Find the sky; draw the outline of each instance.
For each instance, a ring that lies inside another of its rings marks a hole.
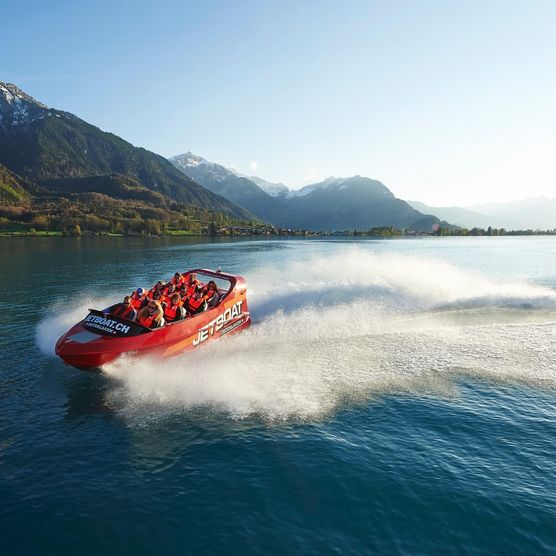
[[[45,104],[68,111],[135,144],[169,157],[189,151],[243,172],[297,188],[331,176],[364,175],[381,181],[399,197],[439,206],[515,200],[533,196],[556,197],[556,2],[552,0],[426,1],[316,1],[156,1],[134,0],[82,2],[54,0],[19,3],[0,0],[0,80],[14,83]]]

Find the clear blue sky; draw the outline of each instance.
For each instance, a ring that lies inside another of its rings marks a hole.
[[[329,176],[364,175],[381,180],[399,197],[436,204],[468,204],[538,195],[556,197],[556,1],[325,1],[179,1],[11,2],[0,0],[0,80],[14,83],[48,105],[71,112],[138,145],[170,157],[188,150],[235,168],[296,187]]]

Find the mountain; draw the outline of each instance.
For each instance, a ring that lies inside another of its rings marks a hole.
[[[502,223],[503,227],[507,229],[532,229],[551,230],[556,229],[556,198],[537,197],[503,203],[492,203],[472,206],[471,209],[484,214]]]
[[[287,207],[283,225],[296,228],[301,226],[317,230],[337,230],[354,229],[363,230],[375,227],[386,227],[390,226],[407,229],[415,229],[418,222],[425,216],[404,201],[396,198],[381,182],[360,176],[347,178],[329,178],[320,183],[309,185],[291,194],[291,196],[283,201]],[[417,227],[418,231],[430,231],[430,226],[425,229]],[[435,217],[434,223],[440,223]]]
[[[68,180],[75,180],[73,190],[77,192],[83,183],[82,178],[120,174],[135,180],[140,186],[163,195],[171,200],[223,213],[229,216],[250,220],[254,215],[225,199],[208,191],[178,170],[164,158],[145,149],[136,147],[112,133],[105,132],[70,113],[50,108],[32,98],[14,85],[0,82],[0,162],[15,173],[52,191],[56,191],[62,180],[66,180],[64,187],[68,190],[69,186]]]
[[[0,204],[8,205],[21,203],[31,198],[31,194],[27,191],[27,185],[23,179],[12,172],[7,168],[0,164]]]
[[[412,207],[421,212],[434,215],[442,220],[446,220],[462,227],[469,228],[477,227],[478,228],[499,227],[503,227],[498,221],[498,219],[493,219],[485,214],[481,214],[469,209],[458,207],[434,207],[418,201],[407,201]]]
[[[247,177],[239,175],[227,168],[216,163],[210,162],[203,158],[190,152],[188,152],[168,159],[181,172],[215,194],[220,195],[246,209],[267,222],[272,222],[276,215],[278,208],[273,198]]]
[[[382,182],[359,176],[348,178],[330,178],[319,183],[309,185],[297,191],[291,190],[282,184],[274,184],[258,178],[248,178],[192,153],[188,152],[170,159],[174,166],[211,191],[229,199],[251,211],[260,218],[277,226],[318,231],[329,230],[367,230],[374,227],[395,227],[429,232],[433,223],[444,224],[438,218],[424,219],[426,215],[416,210],[404,201],[396,198]]]
[[[485,229],[490,226],[494,228],[504,228],[508,230],[532,229],[551,230],[556,228],[556,198],[539,197],[504,203],[495,203],[476,205],[468,208],[456,207],[433,207],[417,201],[408,201],[414,208],[420,211],[429,213],[463,227],[470,228],[476,227]]]

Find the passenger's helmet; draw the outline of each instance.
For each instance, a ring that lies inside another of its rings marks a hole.
[[[144,290],[141,288],[137,288],[136,292],[138,295],[142,295]]]

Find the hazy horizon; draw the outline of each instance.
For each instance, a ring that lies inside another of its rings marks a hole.
[[[96,3],[87,7],[53,1],[46,10],[39,2],[29,2],[25,15],[25,34],[19,25],[6,26],[3,43],[5,55],[0,63],[0,79],[15,84],[49,106],[64,109],[133,143],[168,157],[190,151],[238,171],[297,188],[334,176],[362,175],[383,182],[398,198],[417,200],[433,206],[467,206],[556,195],[556,168],[552,160],[556,145],[556,109],[553,101],[556,91],[556,42],[551,23],[556,15],[556,4],[544,0],[526,5],[518,2],[458,3],[353,2],[340,6],[332,2],[312,3],[244,2],[237,6],[223,2],[190,3],[173,1],[165,2],[154,10],[149,2]],[[3,21],[18,21],[20,10],[14,3],[0,6]]]

